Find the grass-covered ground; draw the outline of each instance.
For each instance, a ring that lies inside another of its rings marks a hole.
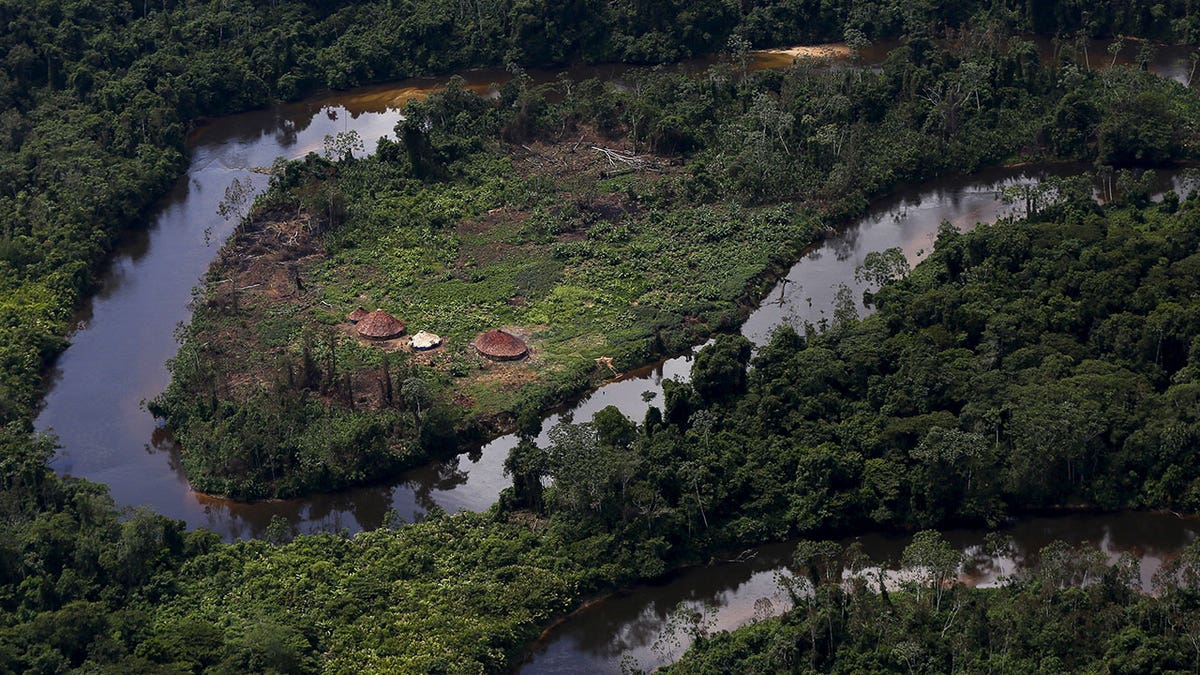
[[[200,425],[182,424],[185,464],[198,489],[241,497],[279,496],[343,485],[411,465],[441,448],[513,429],[519,418],[538,419],[541,411],[623,371],[700,341],[715,329],[736,325],[758,280],[791,259],[817,235],[816,220],[791,207],[752,207],[691,200],[684,162],[642,153],[647,167],[632,171],[610,161],[596,146],[635,155],[629,138],[609,138],[585,127],[573,135],[522,143],[498,143],[458,164],[453,179],[430,182],[408,176],[405,168],[383,157],[330,162],[315,157],[292,172],[321,173],[324,188],[336,181],[336,228],[323,221],[327,212],[293,207],[314,184],[286,188],[280,176],[250,222],[225,245],[204,286],[176,372],[192,363],[221,410]],[[268,451],[239,462],[210,463],[197,443],[222,443],[247,416],[258,417]],[[381,342],[359,338],[344,315],[358,306],[385,309],[408,324],[406,337]],[[526,339],[531,354],[520,361],[498,362],[484,358],[470,345],[479,332],[501,327]],[[291,453],[288,435],[323,467],[300,473],[270,459],[273,452]],[[412,352],[405,338],[422,329],[441,335],[445,345],[429,352]],[[327,470],[357,452],[353,467],[336,475]]]
[[[429,184],[398,178],[380,182],[379,173],[390,170],[384,161],[366,160],[344,168],[351,207],[348,226],[327,235],[325,256],[313,259],[304,281],[319,300],[308,315],[317,324],[344,325],[343,314],[358,305],[385,308],[410,324],[409,333],[427,329],[447,338],[444,350],[412,360],[427,367],[438,386],[436,393],[473,415],[486,417],[514,411],[514,391],[526,384],[575,386],[581,375],[604,377],[614,373],[595,359],[611,359],[618,371],[642,363],[664,351],[662,333],[670,333],[669,348],[681,348],[737,316],[737,302],[754,280],[813,237],[809,222],[784,209],[754,209],[722,204],[690,204],[679,179],[684,167],[659,159],[656,170],[608,177],[612,165],[590,146],[600,144],[630,151],[627,140],[602,139],[585,133],[555,142],[503,146],[466,164],[460,180]],[[532,350],[530,359],[502,366],[480,358],[468,344],[479,332],[503,326],[526,338]],[[364,361],[378,361],[378,346],[351,341],[371,353]]]

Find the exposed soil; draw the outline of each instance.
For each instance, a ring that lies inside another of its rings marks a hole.
[[[489,385],[497,385],[497,388],[506,391],[517,391],[524,385],[538,381],[537,373],[526,360],[506,362],[487,361],[481,374],[474,378],[479,383]]]
[[[529,213],[508,206],[504,206],[487,211],[482,218],[462,220],[456,227],[456,232],[461,235],[474,235],[483,234],[489,231],[499,224],[505,222],[523,222],[530,217]]]
[[[520,175],[585,176],[594,179],[602,178],[611,167],[601,154],[591,148],[602,147],[634,155],[634,148],[627,138],[610,139],[589,126],[576,129],[574,134],[567,134],[557,139],[536,139],[528,143],[511,146],[514,167]]]
[[[604,194],[592,200],[587,206],[602,219],[609,222],[616,222],[628,217],[637,215],[641,209],[637,204],[629,199],[627,195],[621,194]]]
[[[636,143],[626,136],[609,137],[588,126],[581,126],[556,138],[541,138],[522,144],[510,145],[514,168],[522,176],[547,176],[566,181],[586,179],[590,182],[637,171],[648,176],[677,174],[684,164],[676,158],[656,154],[644,144]],[[633,162],[623,161],[620,157],[637,159]]]
[[[214,290],[208,301],[210,305],[230,304],[236,307],[243,302],[253,302],[261,296],[278,299],[302,296],[305,291],[301,270],[324,255],[324,249],[313,233],[308,218],[294,219],[280,212],[267,212],[242,227],[222,249],[213,268],[215,274],[220,277],[213,285]]]
[[[833,44],[800,46],[783,49],[764,50],[760,53],[771,55],[783,55],[795,58],[830,59],[848,59],[851,55],[851,49],[843,43],[831,43]]]
[[[459,258],[455,261],[454,268],[461,270],[475,265],[490,263],[503,258],[521,257],[525,253],[533,254],[539,251],[540,247],[533,245],[518,245],[501,242],[492,242],[484,246],[462,246]]]

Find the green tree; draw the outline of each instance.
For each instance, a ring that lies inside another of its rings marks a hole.
[[[719,401],[744,391],[747,383],[746,369],[752,353],[752,345],[745,337],[738,335],[718,335],[712,344],[700,350],[692,367],[692,386],[696,392],[704,401]]]

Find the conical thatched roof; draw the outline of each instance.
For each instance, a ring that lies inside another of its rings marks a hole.
[[[425,331],[421,331],[410,338],[410,344],[413,349],[420,351],[430,350],[439,346],[442,342],[442,338],[435,334]]]
[[[478,336],[473,344],[480,353],[490,358],[500,360],[512,360],[521,358],[527,354],[528,348],[520,338],[502,330],[491,330]]]
[[[373,339],[389,339],[401,335],[405,330],[405,323],[382,310],[374,310],[358,321],[356,329],[361,336]]]
[[[360,306],[346,316],[348,320],[353,323],[357,323],[370,314],[370,312],[361,306]]]

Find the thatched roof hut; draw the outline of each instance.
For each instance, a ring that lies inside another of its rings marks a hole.
[[[421,331],[410,338],[409,342],[411,347],[415,350],[420,351],[424,351],[434,349],[442,344],[442,338],[435,334],[425,331]]]
[[[526,344],[519,338],[505,331],[496,329],[483,333],[476,338],[473,345],[481,354],[495,360],[515,360],[523,357],[529,352]]]
[[[346,318],[352,323],[357,323],[370,314],[371,313],[360,305],[358,308],[348,314]]]
[[[406,327],[404,322],[381,310],[374,310],[358,321],[356,329],[359,335],[372,339],[388,339],[396,337],[404,333]]]

